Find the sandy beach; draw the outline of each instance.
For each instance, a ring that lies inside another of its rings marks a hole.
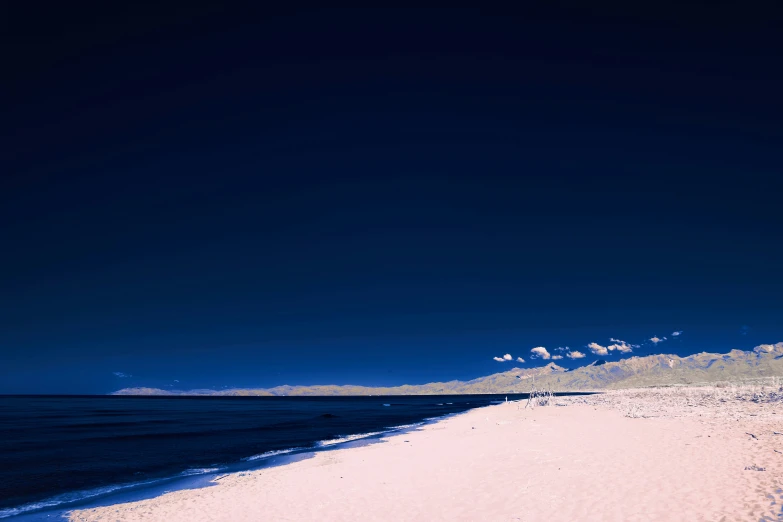
[[[377,444],[317,453],[313,457],[292,464],[222,477],[212,487],[173,492],[145,501],[71,512],[70,521],[455,521],[689,521],[780,520],[783,516],[783,434],[783,405],[777,389],[725,387],[673,388],[613,391],[598,395],[555,398],[551,405],[525,409],[525,403],[508,403],[477,409],[424,426],[416,431],[389,436]]]

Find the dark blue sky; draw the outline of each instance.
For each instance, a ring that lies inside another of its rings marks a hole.
[[[752,11],[740,6],[590,5],[590,9],[545,3],[523,10],[318,10],[262,11],[237,7],[135,8],[58,6],[7,12],[12,46],[4,77],[4,145],[0,205],[0,393],[102,393],[133,384],[183,388],[321,383],[396,384],[472,378],[510,367],[491,358],[507,353],[531,361],[530,348],[568,346],[589,355],[571,366],[596,359],[586,346],[615,338],[641,345],[634,353],[723,351],[783,340],[783,164],[782,43],[773,26],[780,13]],[[655,335],[669,339],[658,346],[644,341]]]

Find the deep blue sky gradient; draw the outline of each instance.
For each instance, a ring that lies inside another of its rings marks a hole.
[[[0,191],[0,393],[102,393],[130,385],[188,388],[327,383],[382,385],[474,378],[509,367],[491,359],[507,352],[528,359],[533,346],[584,348],[591,341],[608,344],[610,336],[638,344],[654,335],[670,337],[666,344],[641,346],[636,353],[722,351],[783,340],[783,214],[780,197],[783,135],[781,41],[774,28],[777,13],[717,4],[711,8],[657,3],[654,8],[592,4],[590,10],[561,3],[513,11],[467,10],[280,10],[193,6],[142,11],[64,6],[10,13],[13,57],[9,60],[4,165]]]

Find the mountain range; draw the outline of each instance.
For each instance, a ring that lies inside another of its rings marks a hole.
[[[664,354],[629,358],[614,362],[596,361],[588,365],[570,370],[551,362],[545,366],[528,369],[517,368],[468,381],[454,381],[392,387],[373,387],[346,385],[280,386],[268,389],[192,390],[166,390],[154,388],[127,388],[116,391],[113,395],[199,395],[222,396],[323,396],[346,395],[413,395],[527,393],[534,386],[538,389],[550,389],[557,392],[574,391],[596,391],[611,389],[750,381],[770,377],[783,377],[783,343],[758,345],[753,351],[733,350],[725,355],[704,352],[685,357]]]

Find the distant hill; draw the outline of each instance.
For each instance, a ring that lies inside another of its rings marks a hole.
[[[774,345],[760,345],[752,351],[733,350],[727,354],[701,353],[682,358],[675,355],[654,355],[643,357],[633,357],[614,362],[599,361],[570,371],[553,363],[530,369],[517,368],[469,381],[454,381],[393,387],[370,387],[347,385],[283,386],[266,389],[235,389],[222,391],[208,390],[171,391],[152,388],[128,388],[117,391],[113,395],[199,395],[222,396],[313,396],[352,395],[419,395],[452,394],[513,393],[529,391],[533,382],[538,389],[550,388],[556,391],[588,391],[670,385],[705,384],[723,381],[744,381],[767,377],[783,376],[783,341]]]

